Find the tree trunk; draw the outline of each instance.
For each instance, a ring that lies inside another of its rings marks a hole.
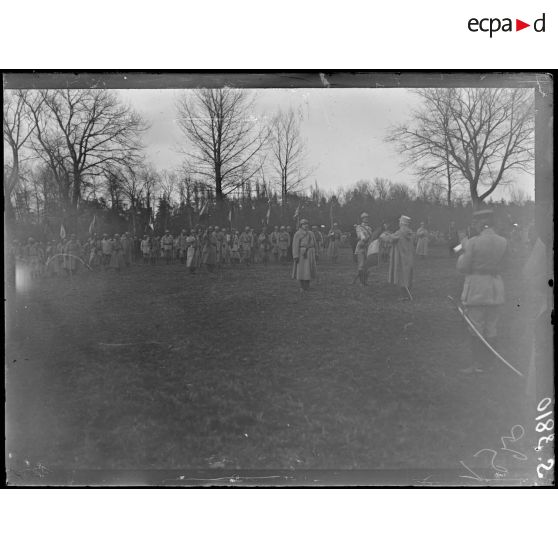
[[[451,207],[451,202],[452,200],[451,195],[452,191],[451,176],[449,162],[449,155],[447,146],[447,142],[446,145],[446,161],[447,183],[448,183],[447,190],[447,201],[448,207]]]

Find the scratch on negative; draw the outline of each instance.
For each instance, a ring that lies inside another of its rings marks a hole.
[[[330,87],[330,85],[331,85],[327,79],[326,80],[325,74],[320,72],[319,75],[321,81],[324,87]]]
[[[284,477],[277,475],[273,476],[249,477],[234,476],[232,477],[205,478],[193,478],[182,476],[176,478],[170,479],[166,479],[162,482],[179,481],[202,481],[206,482],[217,481],[228,481],[232,483],[244,480],[274,479],[283,478],[284,480],[288,480],[292,478],[287,476]]]

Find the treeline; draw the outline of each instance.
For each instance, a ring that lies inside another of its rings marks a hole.
[[[259,230],[264,226],[289,225],[296,227],[298,218],[307,218],[310,223],[328,228],[335,221],[345,231],[349,231],[364,210],[369,214],[371,223],[375,226],[386,223],[395,228],[400,215],[405,214],[413,218],[413,228],[423,221],[430,230],[446,231],[451,220],[462,230],[471,222],[472,204],[459,196],[448,206],[441,186],[420,187],[413,189],[404,184],[392,182],[386,179],[362,180],[347,189],[339,188],[335,194],[325,192],[315,185],[308,194],[288,194],[284,203],[270,185],[260,180],[248,181],[240,186],[234,194],[220,203],[215,197],[213,189],[208,184],[193,180],[179,172],[157,172],[151,169],[135,177],[135,186],[130,188],[132,177],[113,176],[98,188],[95,196],[82,201],[70,222],[63,208],[46,204],[39,188],[37,201],[26,199],[16,205],[17,218],[13,226],[14,236],[24,238],[30,236],[44,240],[58,237],[62,223],[67,232],[74,232],[81,238],[87,237],[90,230],[110,234],[128,232],[135,236],[150,234],[161,235],[166,229],[177,235],[182,230],[210,224],[239,229],[249,226]],[[534,205],[530,200],[503,200],[487,204],[495,208],[499,226],[503,231],[514,223],[525,226],[533,219]]]
[[[131,232],[135,237],[150,232],[160,234],[168,229],[173,232],[209,223],[234,228],[286,225],[296,226],[296,216],[305,217],[313,224],[328,226],[334,221],[348,231],[364,211],[368,211],[372,224],[389,223],[394,226],[400,214],[408,214],[417,226],[422,220],[433,230],[445,230],[451,220],[465,228],[471,216],[471,189],[462,177],[450,172],[447,188],[437,175],[425,176],[413,187],[381,178],[359,181],[351,187],[339,187],[334,193],[307,184],[312,173],[308,165],[306,147],[300,131],[300,116],[292,110],[278,113],[267,123],[254,117],[253,97],[249,92],[224,89],[186,91],[181,97],[175,117],[183,134],[185,159],[182,167],[172,170],[158,170],[146,161],[142,136],[149,126],[133,108],[123,103],[115,92],[99,89],[4,91],[4,200],[7,233],[20,237],[32,236],[42,239],[57,237],[62,224],[66,231],[85,237],[91,230],[110,233]],[[516,193],[510,201],[497,204],[503,221],[529,222],[533,205]],[[459,196],[458,186],[465,186],[466,194]]]

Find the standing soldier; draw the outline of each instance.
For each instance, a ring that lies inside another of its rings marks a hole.
[[[267,234],[265,226],[258,237],[258,245],[260,258],[262,263],[266,266],[268,265],[269,257],[269,253],[272,247],[270,240]]]
[[[278,226],[275,226],[273,231],[270,235],[271,252],[272,252],[275,263],[279,262],[279,256],[280,252],[279,245],[279,240],[280,234]]]
[[[416,254],[421,258],[425,258],[428,254],[429,233],[425,226],[425,222],[421,222],[419,228],[416,233],[417,239]]]
[[[95,232],[90,238],[87,246],[88,252],[84,254],[84,258],[88,263],[88,265],[92,268],[96,267],[98,264],[97,241]]]
[[[101,243],[102,247],[102,266],[106,269],[110,262],[112,251],[112,243],[107,234],[103,234],[103,238]]]
[[[163,255],[165,259],[167,265],[171,264],[172,260],[173,243],[173,238],[169,230],[166,230],[164,235],[161,240],[161,246],[163,251]]]
[[[356,226],[356,231],[357,241],[354,252],[357,257],[358,275],[361,285],[365,286],[367,283],[367,267],[366,263],[367,257],[368,247],[372,239],[373,232],[371,227],[369,225],[369,217],[367,213],[363,212],[360,217],[361,223]]]
[[[240,238],[237,231],[234,229],[232,229],[230,244],[230,258],[233,265],[240,263]]]
[[[464,251],[459,257],[457,263],[457,270],[465,275],[465,279],[461,299],[469,318],[478,330],[486,339],[490,345],[494,347],[497,337],[497,331],[500,309],[505,300],[504,284],[501,275],[507,261],[508,244],[505,238],[497,234],[494,230],[494,220],[493,211],[489,209],[477,211],[473,214],[473,227],[479,233],[465,242]],[[472,336],[471,341],[471,366],[462,371],[467,373],[476,372],[481,372],[492,367],[494,363],[491,355],[477,336]]]
[[[215,226],[214,231],[216,242],[216,264],[219,269],[222,265],[223,261],[223,245],[225,237],[223,231],[217,226]]]
[[[144,265],[148,263],[150,254],[150,244],[149,237],[145,234],[143,239],[142,239],[140,247],[141,247],[141,252],[143,257],[143,261]]]
[[[66,260],[66,269],[69,274],[77,273],[78,267],[78,259],[81,253],[81,247],[79,242],[77,239],[75,234],[72,234],[69,240],[64,247],[64,251],[67,257]]]
[[[381,262],[389,262],[389,255],[391,246],[389,241],[390,233],[389,225],[385,222],[382,227],[382,231],[379,237],[380,243],[380,258],[379,258]]]
[[[278,239],[279,261],[282,262],[286,262],[288,259],[288,251],[291,244],[291,238],[289,232],[286,231],[285,226],[281,226]]]
[[[59,240],[53,239],[53,243],[56,247],[55,253],[58,255],[53,260],[53,270],[55,275],[60,275],[64,267],[64,258],[59,256],[64,254],[64,244],[62,240],[58,239]]]
[[[196,254],[198,250],[198,244],[197,237],[191,229],[185,239],[186,247],[186,264],[191,274],[195,273],[196,267]]]
[[[56,251],[55,244],[51,241],[47,241],[46,253],[45,253],[47,265],[45,270],[47,276],[52,276],[54,273],[52,265],[53,261],[48,261],[55,255]],[[56,257],[52,260],[57,259]]]
[[[294,262],[293,267],[292,278],[299,281],[301,292],[309,289],[311,279],[315,278],[317,273],[315,256],[316,246],[316,241],[314,235],[309,229],[309,225],[306,219],[300,220],[300,227],[293,237],[293,242],[292,253]]]
[[[110,263],[110,267],[120,272],[124,266],[124,251],[122,242],[118,234],[115,234],[113,240],[112,247],[112,251]]]
[[[289,261],[293,261],[292,251],[293,241],[294,234],[290,225],[286,225],[286,231],[289,237],[289,243],[287,251],[287,260]]]
[[[132,257],[132,242],[130,237],[128,233],[124,233],[121,238],[122,254],[124,263],[127,268],[131,265]]]
[[[240,243],[241,262],[243,262],[248,266],[251,262],[253,241],[253,237],[250,230],[250,227],[247,226],[244,232],[242,232],[239,239]]]
[[[328,256],[331,262],[332,263],[336,263],[338,258],[341,240],[341,231],[339,228],[338,223],[334,223],[328,234],[329,241],[328,246]]]
[[[158,261],[160,252],[160,240],[158,236],[150,237],[150,261],[151,265],[156,265]]]
[[[257,236],[254,228],[250,228],[251,242],[251,252],[250,259],[251,263],[255,263],[256,262],[257,254]]]
[[[316,241],[316,262],[318,262],[322,251],[323,245],[323,238],[322,234],[319,229],[318,226],[314,225],[313,227],[312,225],[312,234],[313,234]]]
[[[392,284],[400,286],[405,292],[405,298],[411,298],[410,291],[413,279],[414,257],[413,232],[409,227],[411,218],[403,215],[399,219],[399,228],[395,233],[387,235],[388,240],[391,246],[389,267],[388,274],[388,282]]]
[[[187,256],[187,236],[186,230],[183,229],[180,234],[177,238],[177,242],[178,254],[181,264],[185,264]]]
[[[206,265],[209,272],[213,274],[217,261],[217,239],[213,227],[209,226],[204,237],[203,245],[203,249],[202,262]]]

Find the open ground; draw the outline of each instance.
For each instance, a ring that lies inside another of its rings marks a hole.
[[[53,469],[379,469],[457,469],[482,448],[494,448],[513,426],[524,421],[525,382],[504,367],[483,376],[465,376],[459,371],[469,363],[469,335],[457,312],[449,305],[447,294],[458,298],[462,282],[445,247],[435,247],[429,259],[417,261],[412,302],[399,300],[399,291],[386,283],[387,263],[372,269],[368,288],[351,283],[356,273],[348,249],[336,265],[320,262],[318,279],[307,294],[301,296],[287,266],[263,265],[190,275],[183,265],[134,266],[120,273],[83,271],[75,277],[45,278],[8,302],[7,375],[7,449],[11,459],[26,460]],[[505,278],[508,293],[501,330],[501,350],[517,367],[526,371],[529,358],[526,315],[522,303],[518,261]],[[472,459],[489,467],[491,454]],[[526,451],[520,440],[514,449]]]

